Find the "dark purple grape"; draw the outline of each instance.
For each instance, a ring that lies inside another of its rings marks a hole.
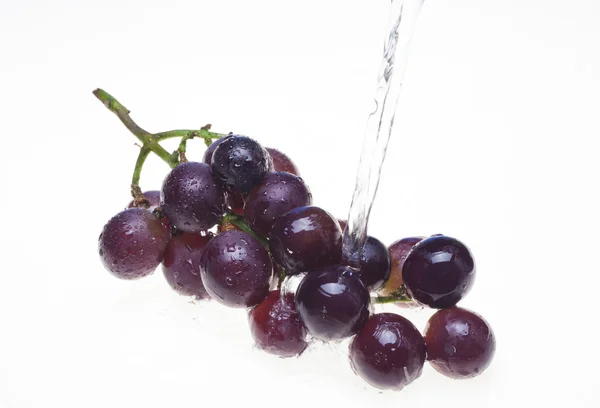
[[[148,200],[149,206],[147,209],[150,211],[152,211],[157,207],[160,205],[160,191],[155,190],[151,190],[143,193],[145,198]],[[135,200],[133,200],[129,203],[128,208],[135,208]]]
[[[213,154],[217,147],[225,140],[232,136],[227,136],[220,138],[213,141],[210,146],[208,146],[204,154],[203,159],[202,161],[210,166],[211,164],[212,166],[212,160]]]
[[[444,375],[454,379],[463,379],[475,377],[483,372],[490,364],[495,353],[496,345],[495,336],[488,322],[479,315],[471,311],[457,307],[437,311],[428,321],[425,331],[425,339],[428,351],[428,360],[436,370]]]
[[[261,183],[251,191],[246,199],[245,212],[245,216],[249,224],[254,231],[263,236],[267,237],[271,230],[275,221],[278,217],[295,208],[300,207],[308,206],[312,204],[312,196],[310,191],[301,178],[286,172],[273,172],[267,174]]]
[[[220,143],[215,150],[212,157],[212,167],[215,177],[223,187],[230,191],[244,195],[261,182],[267,173],[272,167],[272,163],[266,150],[253,139],[243,136],[233,136],[227,138]]]
[[[274,148],[266,148],[272,160],[273,166],[273,171],[281,171],[290,173],[300,177],[299,171],[297,167],[289,157],[282,152]]]
[[[347,221],[345,220],[337,219],[338,223],[342,232],[342,234],[345,230],[347,226]]]
[[[244,216],[244,200],[241,194],[232,192],[226,192],[225,200],[227,205],[233,213]],[[213,154],[216,149],[223,141],[233,136],[226,136],[226,137],[215,140],[206,150],[203,158],[203,162],[211,166]]]
[[[471,254],[467,247],[459,241],[453,238],[441,235],[434,235],[418,243],[410,252],[403,266],[403,280],[410,295],[416,300],[433,308],[446,308],[456,305],[471,289],[475,276],[475,265]]]
[[[342,235],[337,221],[326,211],[318,207],[310,206],[296,208],[277,218],[274,224],[269,237],[269,248],[274,259],[277,263],[285,268],[287,274],[292,275],[339,262],[341,257]]]
[[[391,270],[390,277],[379,291],[380,294],[384,296],[389,296],[400,290],[403,285],[402,270],[404,263],[409,253],[415,245],[425,238],[423,237],[410,237],[408,238],[404,238],[396,241],[388,247],[391,259]]]
[[[260,303],[250,311],[249,318],[252,335],[258,347],[269,353],[282,357],[292,357],[301,354],[306,348],[308,344],[306,340],[307,331],[296,312],[293,294],[288,293],[281,297],[279,289],[276,291],[271,291],[265,300]]]
[[[391,270],[391,259],[387,247],[379,240],[368,235],[360,254],[360,268],[359,273],[363,281],[370,291],[374,291],[380,288],[389,278]]]
[[[165,277],[170,286],[178,293],[185,296],[194,296],[200,299],[204,299],[209,297],[202,283],[200,272],[200,261],[204,248],[212,238],[213,234],[202,235],[197,233],[190,233],[184,232],[172,237],[168,245],[163,261],[162,269]]]
[[[365,324],[369,316],[370,296],[368,290],[358,275],[347,267],[340,265],[329,265],[308,273],[303,279],[298,287],[296,294],[296,308],[302,320],[312,335],[323,340],[339,340],[353,335]]]
[[[121,212],[109,220],[99,237],[99,254],[104,265],[112,274],[119,278],[131,280],[143,277],[152,273],[163,259],[167,245],[171,236],[170,231],[155,215],[146,209],[132,208]]]
[[[245,216],[245,201],[241,194],[232,192],[226,192],[226,203],[230,210],[234,213],[238,215]]]
[[[224,191],[213,180],[211,168],[206,163],[192,162],[185,162],[180,164],[171,171],[164,180],[161,193],[161,208],[166,217],[170,220],[171,224],[180,230],[188,232],[196,232],[204,231],[212,227],[219,221],[225,210],[225,204]]]
[[[266,249],[254,238],[245,232],[234,230],[229,230],[218,235],[209,242],[205,248],[201,260],[201,273],[202,281],[208,293],[220,303],[233,307],[247,307],[256,305],[266,297],[269,291],[272,269],[272,262]]]
[[[372,316],[352,341],[350,348],[350,361],[355,372],[368,383],[377,388],[384,389],[399,390],[409,384],[421,375],[426,357],[426,346],[423,337],[413,324],[407,318],[391,313],[380,313]]]

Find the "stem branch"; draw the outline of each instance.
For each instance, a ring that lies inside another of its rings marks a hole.
[[[110,94],[101,89],[96,89],[93,93],[107,108],[117,116],[126,127],[133,134],[143,143],[144,147],[147,147],[170,166],[171,168],[175,167],[178,163],[174,163],[171,159],[171,154],[168,152],[159,144],[154,135],[141,128],[130,116],[130,111]]]

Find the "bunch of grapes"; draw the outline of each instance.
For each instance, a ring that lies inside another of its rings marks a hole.
[[[257,346],[266,352],[282,357],[300,356],[314,340],[335,341],[353,337],[348,351],[352,369],[367,382],[376,388],[399,390],[420,376],[426,359],[439,372],[451,378],[469,378],[482,373],[491,362],[495,349],[494,334],[487,321],[477,314],[456,305],[471,289],[475,276],[475,265],[470,250],[457,239],[442,235],[404,238],[387,247],[375,237],[368,236],[360,253],[358,268],[342,264],[342,236],[346,223],[313,203],[312,194],[289,157],[276,149],[265,148],[249,137],[231,134],[217,139],[209,145],[201,162],[188,161],[183,157],[165,178],[160,191],[148,191],[140,195],[105,225],[99,239],[99,254],[104,265],[115,277],[131,280],[149,276],[162,262],[162,271],[171,288],[181,294],[203,300],[213,299],[225,306],[247,309],[250,329]],[[392,313],[373,313],[373,303],[396,302],[403,306],[439,309],[429,320],[423,336],[407,318]]]

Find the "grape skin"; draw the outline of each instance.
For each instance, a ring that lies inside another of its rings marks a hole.
[[[307,272],[319,267],[338,263],[341,257],[342,239],[342,234],[336,219],[323,209],[313,206],[299,207],[289,211],[276,219],[269,236],[269,247],[274,260],[285,269],[288,275],[293,275],[303,272]]]
[[[300,176],[299,170],[295,164],[287,155],[280,151],[274,148],[267,148],[266,149],[270,156],[272,161],[274,171],[281,171],[290,173],[297,176]]]
[[[424,237],[408,237],[396,241],[388,247],[391,259],[391,271],[390,276],[383,286],[379,291],[380,294],[384,296],[389,296],[394,294],[394,292],[398,291],[403,287],[402,270],[405,261],[409,253],[415,245],[421,241]]]
[[[415,380],[421,375],[426,357],[426,344],[421,334],[409,320],[401,316],[390,313],[374,314],[355,337],[350,346],[350,361],[355,372],[368,383],[377,388],[381,389],[400,390]]]
[[[255,239],[246,232],[235,230],[229,230],[218,235],[207,244],[202,255],[200,263],[201,276],[203,284],[210,296],[226,306],[235,307],[249,307],[258,304],[268,295],[273,269],[271,259],[266,249]]]
[[[496,342],[494,333],[488,322],[481,316],[469,310],[457,307],[437,311],[429,320],[425,329],[425,338],[428,350],[428,359],[430,363],[437,371],[446,376],[455,379],[465,379],[474,377],[479,375],[488,368],[495,354]]]
[[[138,208],[131,208],[120,212],[108,221],[99,237],[98,245],[101,259],[106,269],[118,278],[128,280],[139,279],[152,273],[163,259],[167,245],[171,236],[170,231],[155,215],[146,209]]]
[[[413,299],[432,308],[447,308],[455,305],[471,290],[475,277],[475,265],[472,255],[466,246],[454,238],[441,235],[434,235],[417,243],[410,252],[402,268],[403,280],[409,293]]]
[[[150,211],[152,211],[160,205],[160,191],[156,190],[150,190],[143,193],[144,197],[148,200],[149,206],[147,209]],[[135,200],[133,200],[129,203],[127,208],[134,208],[134,206]]]
[[[381,287],[386,282],[390,276],[391,268],[391,259],[387,247],[379,240],[371,236],[367,236],[365,243],[360,252],[360,264],[359,274],[370,291],[375,291]]]
[[[251,332],[257,346],[261,349],[269,353],[282,357],[291,357],[299,355],[307,348],[308,344],[306,339],[307,331],[296,311],[294,296],[292,293],[286,293],[282,298],[280,290],[270,292],[266,299],[253,308],[249,313],[249,319]]]
[[[302,320],[312,335],[326,341],[343,339],[356,333],[366,322],[369,316],[370,296],[368,290],[358,275],[347,267],[340,265],[330,265],[310,272],[304,277],[296,291],[296,308]]]
[[[272,170],[272,162],[268,153],[259,143],[252,139],[244,136],[231,136],[222,141],[216,148],[212,156],[211,165],[215,178],[220,184],[224,188],[228,191],[245,195],[253,188],[260,183],[268,171]]]
[[[256,187],[251,191],[246,200],[245,213],[246,218],[251,228],[257,233],[267,238],[275,222],[278,217],[295,208],[312,205],[312,194],[301,178],[286,172],[273,172],[267,174],[260,185]]]
[[[209,296],[202,282],[200,274],[200,261],[204,248],[213,237],[211,233],[205,235],[183,232],[172,237],[167,247],[162,266],[163,273],[167,281],[173,290],[184,296],[193,296],[198,299],[207,299]]]
[[[211,168],[204,163],[194,162],[185,162],[180,164],[171,171],[164,180],[161,192],[161,209],[165,215],[176,228],[183,231],[196,233],[207,230],[215,225],[220,219],[224,213],[225,207],[224,191],[213,180]]]

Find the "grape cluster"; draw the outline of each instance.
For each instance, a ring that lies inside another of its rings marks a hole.
[[[205,152],[202,162],[182,161],[166,176],[160,191],[147,191],[144,200],[135,200],[106,224],[99,238],[99,254],[106,268],[121,279],[135,279],[150,275],[161,263],[166,282],[178,293],[198,299],[213,299],[225,306],[248,309],[250,330],[257,346],[267,352],[282,357],[298,356],[309,347],[311,340],[334,341],[350,338],[349,357],[353,370],[367,382],[377,388],[399,390],[420,376],[426,359],[439,372],[451,378],[468,378],[483,373],[494,355],[495,339],[491,327],[481,316],[455,305],[471,290],[475,276],[475,265],[470,250],[457,239],[443,235],[404,238],[387,247],[376,238],[368,236],[358,258],[361,266],[356,269],[342,264],[342,235],[347,224],[314,204],[312,194],[289,157],[275,149],[263,147],[252,138],[229,134],[213,142]],[[395,313],[373,313],[373,303],[393,302],[406,307],[414,306],[440,309],[430,318],[423,336],[409,320]],[[299,282],[294,291],[287,283],[294,275]]]

